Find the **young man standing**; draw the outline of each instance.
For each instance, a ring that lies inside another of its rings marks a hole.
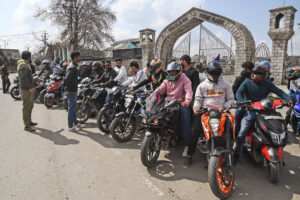
[[[1,68],[1,74],[3,89],[3,93],[7,93],[9,92],[9,88],[11,84],[8,75],[9,77],[9,73],[7,67],[7,62],[4,62],[2,67]]]
[[[72,61],[68,66],[66,71],[65,86],[65,91],[67,92],[68,100],[68,126],[70,131],[78,131],[81,127],[82,129],[82,125],[77,122],[76,111],[77,113],[77,98],[78,80],[79,72],[78,68],[78,64],[81,60],[81,56],[80,52],[75,51],[71,53],[71,57]]]
[[[192,89],[195,96],[196,89],[200,83],[199,74],[194,68],[190,66],[191,62],[191,59],[189,55],[183,55],[180,60],[181,62],[182,67],[182,71],[190,80],[192,84]]]
[[[23,102],[23,108],[22,113],[23,111],[24,130],[27,131],[31,132],[35,131],[35,129],[31,127],[37,125],[37,123],[32,122],[31,117],[32,111],[34,104],[34,92],[35,94],[34,82],[32,73],[31,68],[29,64],[29,62],[31,59],[31,53],[27,51],[23,51],[25,52],[22,52],[22,59],[19,60],[18,63],[17,71],[19,76],[20,84],[20,90],[21,98]]]

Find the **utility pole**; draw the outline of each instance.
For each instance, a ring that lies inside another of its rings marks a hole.
[[[47,32],[45,31],[44,31],[41,36],[42,40],[44,44],[44,57],[46,55],[46,51],[48,36],[49,36]]]

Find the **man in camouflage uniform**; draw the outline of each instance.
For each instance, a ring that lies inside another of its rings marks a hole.
[[[9,77],[9,73],[7,67],[7,62],[4,62],[2,67],[1,68],[1,74],[3,89],[3,93],[7,93],[9,92],[9,88],[11,84],[8,75]]]
[[[18,63],[17,71],[19,76],[20,84],[20,90],[21,98],[23,102],[23,107],[22,114],[23,112],[24,130],[27,131],[31,132],[35,131],[35,129],[31,127],[37,125],[37,123],[32,122],[31,117],[33,107],[34,103],[34,92],[35,92],[33,76],[29,62],[31,58],[31,53],[27,51],[23,51],[25,52],[22,52],[22,59],[19,60]]]

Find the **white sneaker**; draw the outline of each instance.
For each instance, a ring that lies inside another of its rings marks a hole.
[[[72,126],[72,127],[68,129],[68,130],[72,132],[77,131],[78,131],[77,127],[76,126]]]
[[[183,157],[187,157],[188,146],[185,146],[182,154]]]
[[[76,126],[76,128],[80,130],[80,129],[84,128],[84,124],[78,123]]]

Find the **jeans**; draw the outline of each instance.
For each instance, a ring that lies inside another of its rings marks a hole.
[[[191,142],[191,108],[189,107],[184,107],[180,106],[180,118],[182,129],[184,141],[186,145],[189,145]]]
[[[202,126],[201,117],[201,115],[197,116],[195,116],[193,121],[192,132],[192,140],[189,146],[188,147],[187,155],[190,156],[192,156],[195,152],[196,150],[199,137],[204,134]]]
[[[240,108],[237,109],[235,116],[235,128],[236,132],[239,132],[241,124],[242,117],[244,116],[245,112],[245,110],[244,109],[240,107]]]
[[[240,155],[243,149],[244,145],[245,139],[249,131],[256,119],[256,113],[252,111],[246,111],[241,121],[241,126],[240,130],[236,139],[237,145],[236,149],[235,154]]]
[[[110,101],[109,94],[111,93],[112,89],[110,88],[105,88],[106,92],[107,90],[107,95],[105,100],[105,104],[108,104]]]
[[[77,113],[77,93],[71,93],[68,97],[68,124],[69,128],[73,127],[73,125],[77,125],[78,121],[77,123],[76,111]]]

